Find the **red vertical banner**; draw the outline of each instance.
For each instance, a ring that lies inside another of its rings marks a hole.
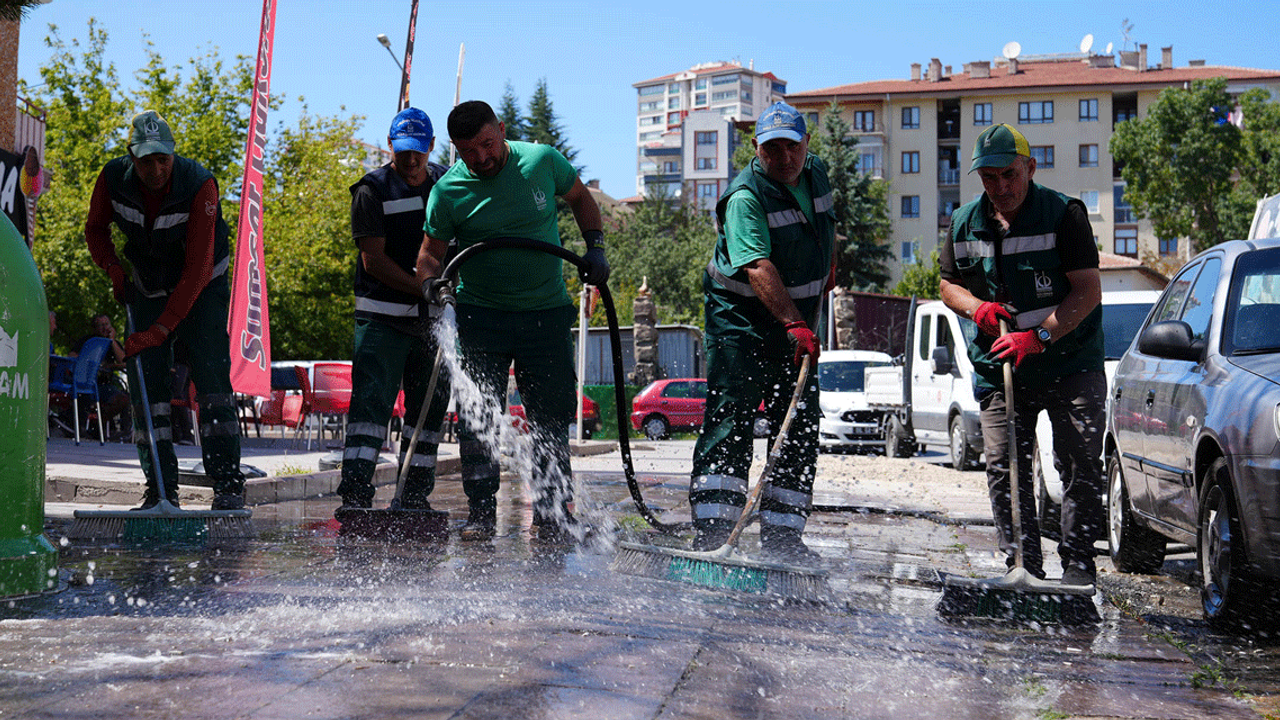
[[[403,70],[398,111],[409,107],[410,101],[409,95],[412,60],[415,38],[416,18],[418,10],[419,0],[412,0],[411,13],[408,29],[406,47],[403,64]]]
[[[275,19],[275,0],[263,0],[263,10],[245,157],[237,237],[237,243],[228,326],[231,343],[231,381],[235,392],[264,397],[271,396],[270,340],[262,229],[264,152]]]

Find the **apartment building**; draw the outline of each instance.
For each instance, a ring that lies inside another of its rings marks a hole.
[[[913,63],[909,80],[872,81],[790,94],[785,97],[815,124],[834,98],[859,142],[863,168],[890,182],[891,245],[896,259],[890,268],[894,283],[901,278],[904,265],[929,256],[946,234],[952,210],[982,194],[980,178],[967,172],[975,139],[986,126],[1004,122],[1018,128],[1027,138],[1037,163],[1035,181],[1081,199],[1088,208],[1092,225],[1101,250],[1137,259],[1164,258],[1176,266],[1192,255],[1186,238],[1156,238],[1148,221],[1140,221],[1124,198],[1124,184],[1107,148],[1116,123],[1143,116],[1162,90],[1206,78],[1227,77],[1229,92],[1236,96],[1253,87],[1265,87],[1280,100],[1280,71],[1213,66],[1196,59],[1181,67],[1174,66],[1172,46],[1163,48],[1159,64],[1149,64],[1146,44],[1136,50],[1110,54],[1075,53],[1004,58],[966,63],[958,74],[935,58],[926,67]]]
[[[710,210],[732,177],[731,159],[737,144],[736,122],[753,122],[758,114],[786,93],[786,83],[772,74],[756,72],[751,62],[745,69],[739,62],[711,62],[697,65],[685,71],[634,83],[637,93],[636,143],[637,147],[636,193],[643,196],[661,195],[695,200],[700,208]]]

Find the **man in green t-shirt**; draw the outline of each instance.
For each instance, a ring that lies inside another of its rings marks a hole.
[[[459,349],[463,364],[482,391],[501,405],[512,363],[533,437],[533,524],[540,537],[564,538],[569,531],[581,535],[572,515],[568,427],[576,412],[576,385],[570,328],[577,314],[562,280],[562,260],[551,254],[529,250],[505,249],[483,252],[461,266],[456,290]],[[480,242],[502,238],[527,238],[561,247],[555,197],[565,199],[587,244],[585,283],[602,286],[610,271],[604,254],[601,211],[563,154],[548,146],[505,140],[505,127],[484,101],[469,101],[456,106],[448,117],[448,132],[462,159],[434,185],[427,204],[424,239],[417,264],[418,279],[427,288],[440,274],[450,238],[456,240],[459,251]],[[459,439],[464,489],[468,498],[469,518],[461,533],[464,540],[490,539],[496,532],[496,496],[499,486],[496,427],[479,427],[493,418],[466,417],[465,407],[460,413]]]

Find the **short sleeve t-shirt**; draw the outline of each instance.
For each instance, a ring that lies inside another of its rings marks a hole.
[[[725,209],[726,247],[732,267],[738,270],[754,260],[770,257],[772,249],[767,218],[761,204],[755,194],[745,190],[734,193],[729,199]],[[803,210],[811,225],[814,221],[811,194],[807,177],[802,174],[797,187],[786,186]]]
[[[577,179],[577,172],[558,150],[547,146],[509,140],[507,162],[494,178],[482,178],[472,174],[464,162],[457,162],[434,186],[427,204],[424,232],[436,240],[456,239],[460,250],[483,240],[514,237],[533,239],[561,247],[555,197],[569,193]],[[571,305],[562,276],[562,260],[554,255],[531,250],[503,250],[480,253],[461,266],[456,294],[459,303],[513,311],[539,310]]]

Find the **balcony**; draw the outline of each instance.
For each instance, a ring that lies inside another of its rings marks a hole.
[[[959,185],[961,175],[959,169],[939,169],[938,176],[938,185]]]
[[[1138,222],[1131,207],[1116,207],[1114,211],[1114,224],[1130,224]]]

